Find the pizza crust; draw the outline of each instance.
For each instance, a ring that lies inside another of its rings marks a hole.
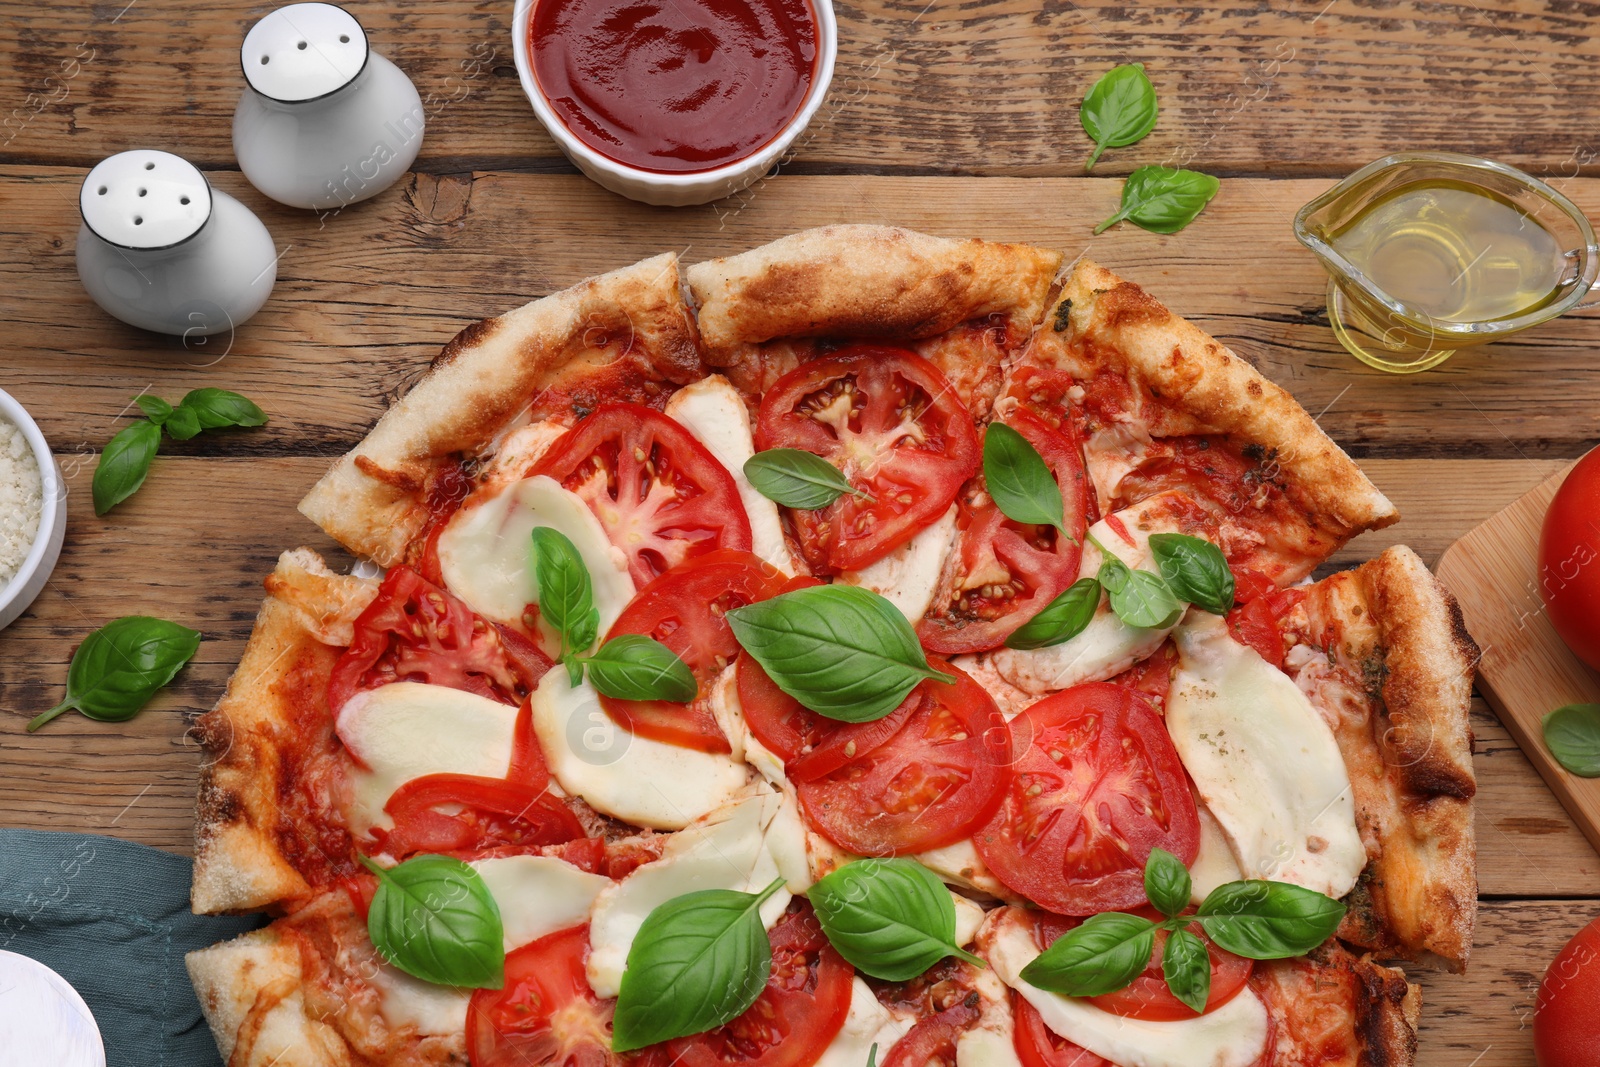
[[[332,1027],[309,1016],[303,993],[303,977],[299,950],[270,926],[186,955],[186,966],[205,1018],[229,1067],[350,1067],[349,1046]]]
[[[1271,1063],[1283,1067],[1414,1067],[1421,1002],[1421,988],[1408,982],[1401,971],[1376,964],[1369,955],[1357,956],[1332,940],[1306,957],[1257,963],[1250,983],[1265,995],[1279,1030],[1276,1054]],[[1297,1052],[1311,1055],[1309,1061]]]
[[[295,698],[303,684],[325,692],[327,671],[352,636],[352,622],[376,595],[377,581],[334,574],[312,550],[301,549],[284,553],[265,583],[268,591],[240,663],[217,707],[199,719],[196,728],[208,761],[201,772],[196,819],[196,854],[191,900],[195,913],[210,914],[261,908],[309,894],[313,889],[283,852],[278,790],[288,765],[282,755],[296,747],[287,742],[299,718]]]

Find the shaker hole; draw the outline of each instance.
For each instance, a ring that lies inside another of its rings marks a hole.
[[[348,35],[341,35],[339,39],[340,43],[349,43],[350,39]]]
[[[144,165],[144,169],[148,171],[155,168],[155,162],[148,162]]]
[[[106,195],[108,191],[108,187],[103,185],[97,189],[98,195]]]
[[[262,55],[260,59],[261,65],[267,65],[270,61],[270,56],[266,55]]]
[[[140,188],[137,195],[140,197],[146,196],[148,191],[146,188]]]
[[[186,205],[190,204],[190,197],[186,196],[180,197],[180,202],[182,205]]]
[[[308,46],[307,42],[302,40],[303,41],[298,42],[297,47],[300,50],[305,50]]]
[[[135,225],[142,225],[143,220],[142,216],[135,216],[133,220]]]

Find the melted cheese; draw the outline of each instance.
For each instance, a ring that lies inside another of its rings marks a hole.
[[[1109,510],[1114,501],[1122,480],[1143,463],[1153,439],[1146,428],[1131,421],[1111,424],[1096,431],[1084,444],[1085,462],[1101,511]]]
[[[953,504],[943,516],[881,559],[865,568],[842,573],[839,581],[866,588],[883,596],[898,608],[914,626],[928,610],[939,584],[946,557],[956,538],[957,508]]]
[[[1008,899],[1014,896],[988,869],[969,838],[944,847],[909,856],[932,871],[948,884],[965,887],[999,898]]]
[[[743,466],[755,453],[748,411],[740,395],[723,376],[713,375],[677,390],[667,403],[665,413],[683,426],[728,470],[737,487],[751,526],[753,553],[788,575],[797,570],[785,541],[780,517],[775,503],[758,492],[745,477]]]
[[[979,998],[980,1018],[957,1038],[955,1067],[1021,1067],[1014,1045],[1014,1020],[1008,990],[991,966],[976,972],[973,977],[973,987]]]
[[[781,805],[779,795],[764,784],[755,784],[744,795],[684,829],[667,842],[660,859],[641,866],[621,882],[603,889],[594,905],[590,929],[591,950],[587,962],[587,977],[592,988],[600,997],[616,997],[633,940],[650,912],[669,900],[691,892],[716,888],[758,893],[779,876],[779,867],[767,837]],[[781,888],[760,908],[763,921],[769,929],[783,913],[792,896]]]
[[[391,1028],[412,1027],[419,1035],[454,1037],[458,1039],[465,1029],[472,990],[431,984],[407,974],[386,963],[380,963],[365,975],[380,997],[380,1012]]]
[[[613,883],[607,877],[586,872],[553,856],[519,855],[478,860],[472,862],[495,900],[501,914],[505,947],[508,952],[543,937],[587,922],[597,894]]]
[[[1332,730],[1289,677],[1231,636],[1221,617],[1198,612],[1175,633],[1180,658],[1165,716],[1173,742],[1202,799],[1226,835],[1237,863],[1246,876],[1292,882],[1336,898],[1351,890],[1368,859],[1355,823],[1352,787]]]
[[[860,977],[852,978],[852,989],[849,1010],[839,1032],[812,1067],[864,1067],[873,1046],[877,1046],[876,1063],[883,1064],[890,1049],[912,1026],[912,1021],[898,1019],[879,1002],[869,986]]]
[[[1197,906],[1218,886],[1242,879],[1243,875],[1233,854],[1226,835],[1203,801],[1196,797],[1200,829],[1199,845],[1196,858],[1189,868],[1192,886],[1191,903]]]
[[[732,798],[748,779],[744,765],[723,754],[707,753],[636,736],[618,727],[600,706],[598,695],[587,681],[572,688],[565,670],[558,667],[545,675],[531,699],[535,731],[553,777],[567,793],[579,796],[597,810],[635,825],[664,830],[678,830]]]
[[[1021,970],[1041,953],[1024,922],[1018,916],[1006,916],[995,926],[987,958],[1001,979],[1037,1009],[1045,1025],[1056,1034],[1121,1067],[1252,1067],[1265,1050],[1269,1027],[1267,1007],[1248,986],[1226,1004],[1198,1018],[1172,1021],[1146,1021],[1105,1012],[1086,1000],[1049,993],[1021,979]]]
[[[371,827],[390,828],[394,823],[382,808],[404,782],[426,775],[448,773],[504,778],[509,771],[517,709],[478,695],[446,687],[413,682],[396,682],[353,696],[338,713],[335,727],[339,737],[358,764],[351,772],[351,801],[346,814],[349,828],[359,838]]]
[[[568,537],[576,547],[591,577],[595,606],[599,612],[599,634],[604,634],[634,595],[635,587],[628,573],[626,557],[610,543],[600,523],[584,501],[547,476],[520,479],[488,494],[474,495],[448,523],[438,540],[440,569],[448,589],[484,617],[513,624],[521,620],[528,605],[539,601],[533,568],[531,531],[537,527],[554,528]],[[553,652],[559,645],[559,635],[541,619],[539,627],[547,649]]]

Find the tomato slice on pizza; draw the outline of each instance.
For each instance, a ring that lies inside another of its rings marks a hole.
[[[687,559],[721,549],[751,550],[751,528],[732,475],[681,425],[655,409],[636,404],[610,403],[601,405],[555,442],[529,473],[551,477],[584,500],[597,517],[613,545],[626,555],[634,584],[641,588]]]
[[[948,381],[933,365],[908,350],[861,343],[805,363],[779,379],[762,397],[756,432],[758,449],[792,448],[812,452],[838,467],[853,488],[824,509],[791,513],[801,549],[814,572],[831,573],[859,569],[877,561],[942,515],[979,464],[979,447],[971,416]]]
[[[506,955],[505,980],[501,989],[479,989],[472,994],[467,1011],[467,1049],[471,1067],[605,1067],[616,1062],[611,1051],[610,1033],[613,1002],[596,997],[586,980],[584,962],[588,949],[588,927],[580,926],[545,936]]]

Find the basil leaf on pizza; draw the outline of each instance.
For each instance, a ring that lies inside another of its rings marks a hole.
[[[144,616],[122,617],[91,633],[74,653],[68,670],[66,695],[60,703],[28,722],[27,731],[32,732],[74,707],[86,716],[97,721],[124,721],[133,717],[195,654],[202,638],[199,632],[162,619]]]
[[[1007,647],[1020,650],[1030,650],[1061,644],[1082,632],[1093,618],[1098,608],[1102,590],[1100,582],[1094,578],[1082,578],[1060,594],[1035,616],[1012,633],[1004,642]]]
[[[661,643],[645,635],[629,633],[619,635],[605,642],[593,656],[584,659],[591,684],[602,695],[624,700],[663,700],[682,703],[693,701],[699,688],[692,672],[682,659]]]
[[[1347,910],[1343,904],[1320,893],[1287,883],[1246,879],[1225,884],[1211,891],[1194,916],[1214,943],[1238,955],[1258,960],[1285,958],[1301,955],[1323,943],[1338,927]]]
[[[459,859],[438,855],[419,855],[387,870],[363,855],[359,861],[379,879],[368,913],[368,932],[374,946],[386,961],[416,978],[436,985],[497,989],[503,986],[505,957],[502,918],[497,904],[478,871]]]
[[[1233,607],[1236,581],[1219,547],[1202,538],[1176,533],[1157,533],[1149,538],[1150,549],[1161,574],[1177,597],[1215,614],[1224,615]]]
[[[1104,558],[1098,573],[1098,581],[1106,589],[1112,611],[1128,626],[1139,628],[1164,628],[1173,625],[1182,614],[1183,607],[1160,575],[1130,567],[1118,558],[1102,548]]]
[[[1190,223],[1219,191],[1220,184],[1215,177],[1198,172],[1157,166],[1143,166],[1131,173],[1123,187],[1121,205],[1118,211],[1097,226],[1092,233],[1098,234],[1116,223],[1126,220],[1152,232],[1170,234],[1180,231]]]
[[[1086,173],[1092,169],[1105,148],[1127,146],[1140,140],[1152,130],[1157,121],[1158,109],[1156,93],[1140,63],[1119,65],[1100,77],[1090,89],[1080,107],[1080,121],[1085,131],[1097,145],[1084,167]]]
[[[853,966],[873,977],[892,982],[910,981],[950,954],[981,967],[987,964],[955,943],[956,916],[949,889],[925,866],[907,859],[872,859],[849,862],[818,881],[807,893],[818,920],[833,947]]]
[[[1559,763],[1572,774],[1587,778],[1600,778],[1600,704],[1574,704],[1556,708],[1543,718],[1543,737],[1546,745]]]
[[[594,643],[598,634],[599,614],[593,602],[592,582],[578,549],[566,535],[551,527],[536,527],[531,531],[534,569],[540,614],[557,632],[560,638],[558,660],[567,665],[572,684],[576,687],[583,679],[583,667],[578,657]]]
[[[1156,924],[1142,917],[1118,912],[1107,912],[1091,916],[1078,926],[1060,937],[1020,972],[1023,980],[1044,990],[1077,997],[1098,996],[1125,988],[1147,967],[1153,950]]]
[[[1068,537],[1064,522],[1062,494],[1053,474],[1038,451],[1020,433],[1003,423],[990,423],[985,433],[983,448],[983,467],[987,491],[1003,514],[1019,523],[1054,526]]]
[[[159,448],[161,427],[147,419],[122,428],[105,446],[92,478],[92,491],[95,513],[102,516],[137,491],[143,483]]]
[[[1209,954],[1203,942],[1188,930],[1182,928],[1169,931],[1163,953],[1162,964],[1163,976],[1169,989],[1175,997],[1197,1013],[1203,1013],[1209,996],[1211,982]]]
[[[759,913],[760,906],[785,883],[780,877],[758,894],[716,889],[693,892],[672,899],[650,911],[630,947],[617,999],[612,1030],[612,1050],[624,1053],[669,1039],[705,1032],[742,1014],[757,1000],[771,972],[771,946]]]
[[[792,448],[777,448],[758,452],[745,462],[742,469],[752,486],[763,495],[783,506],[805,510],[815,510],[825,508],[847,492],[866,498],[868,494],[853,487],[837,467],[811,452]]]
[[[861,587],[835,584],[800,589],[730,611],[726,617],[740,646],[757,661],[778,687],[814,712],[846,722],[867,722],[883,718],[900,705],[915,686],[926,678],[953,684],[955,677],[932,669],[914,631],[904,615],[885,598]]]
[[[1188,906],[1192,889],[1191,877],[1186,867],[1175,856],[1158,847],[1152,849],[1145,866],[1144,883],[1147,897],[1156,909],[1169,918],[1176,917]]]

